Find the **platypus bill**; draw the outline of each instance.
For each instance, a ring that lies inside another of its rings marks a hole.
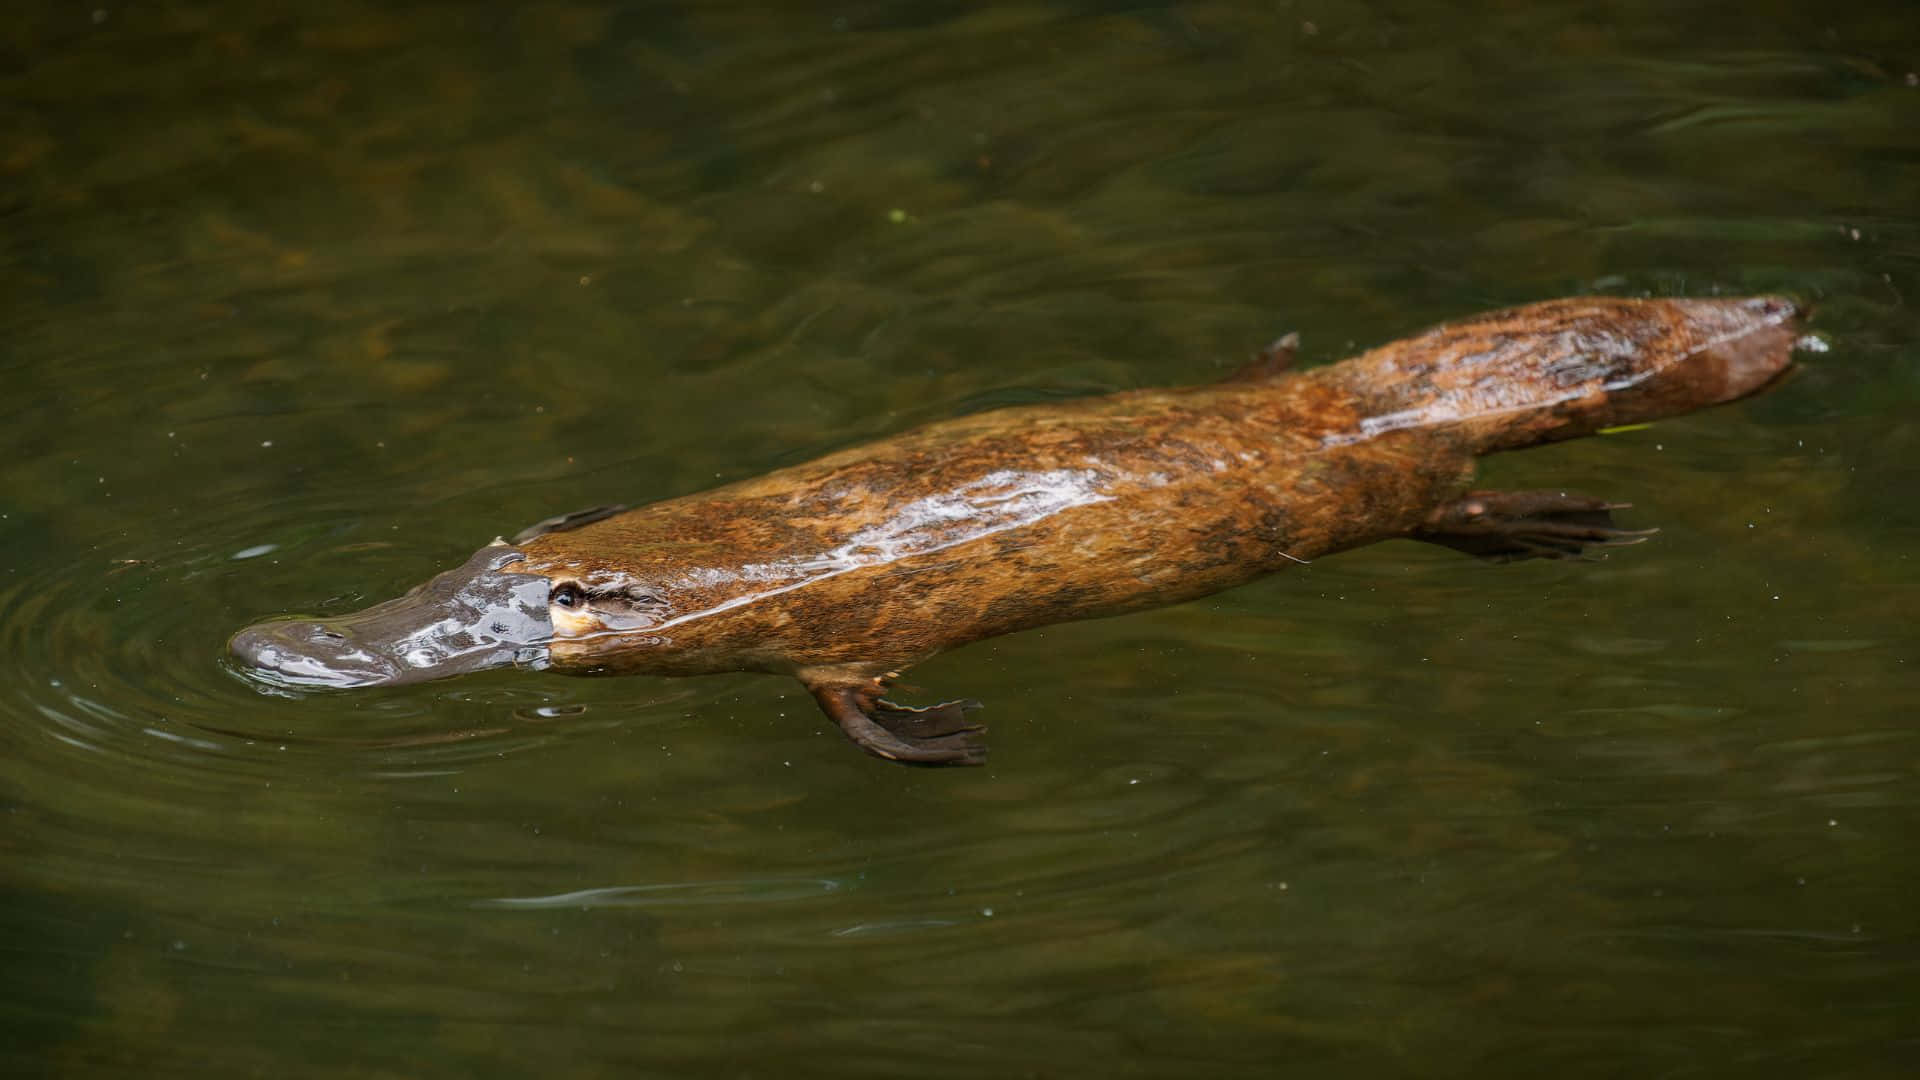
[[[556,517],[494,544],[401,597],[343,617],[266,621],[237,633],[229,648],[251,674],[281,686],[346,688],[407,683],[507,665],[571,673],[688,675],[742,670],[795,675],[854,743],[878,757],[921,765],[980,764],[985,752],[970,700],[909,709],[884,696],[900,671],[947,648],[1035,626],[1188,601],[1321,556],[1392,538],[1417,538],[1493,559],[1572,555],[1645,538],[1613,524],[1615,502],[1564,493],[1469,491],[1475,458],[1740,399],[1788,369],[1799,321],[1791,301],[1763,298],[1700,300],[1562,299],[1469,318],[1316,370],[1289,372],[1287,339],[1243,373],[1220,383],[1009,408],[948,420],[739,483],[630,510],[614,507]]]

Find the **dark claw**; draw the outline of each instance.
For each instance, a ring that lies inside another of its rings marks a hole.
[[[1658,529],[1628,530],[1615,527],[1610,511],[1628,508],[1628,504],[1550,491],[1524,492],[1473,492],[1434,511],[1412,537],[1494,561],[1508,561],[1530,558],[1590,558],[1592,549],[1626,546],[1643,542]]]
[[[922,708],[907,708],[878,697],[885,690],[884,680],[875,680],[865,685],[810,686],[822,708],[854,743],[872,755],[905,764],[927,766],[984,765],[987,749],[978,737],[986,728],[968,721],[965,714],[981,706],[976,700],[954,701]]]

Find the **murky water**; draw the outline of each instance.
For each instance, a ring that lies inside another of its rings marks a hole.
[[[264,4],[27,5],[0,33],[0,940],[0,1068],[10,1075],[727,1076],[1906,1075],[1920,1055],[1919,697],[1920,433],[1920,28],[1909,5],[1034,4],[406,6],[344,3],[301,17]],[[1403,543],[1341,556],[1205,602],[973,645],[914,672],[927,693],[986,699],[994,756],[986,770],[893,769],[850,748],[792,683],[770,678],[580,680],[510,673],[348,696],[268,697],[223,666],[225,636],[263,614],[345,611],[404,589],[497,535],[566,509],[684,493],[927,420],[1010,402],[1212,378],[1287,328],[1315,363],[1483,307],[1593,290],[1657,294],[1784,291],[1812,301],[1831,349],[1766,398],[1637,431],[1490,461],[1489,485],[1563,487],[1630,501],[1658,540],[1594,564],[1488,566]]]

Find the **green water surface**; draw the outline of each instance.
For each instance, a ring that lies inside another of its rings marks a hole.
[[[1920,1069],[1920,649],[1920,10],[1893,3],[958,2],[70,4],[25,0],[0,21],[0,1064],[5,1076],[724,1077],[1910,1076]],[[1624,523],[1664,531],[1600,562],[1490,566],[1405,542],[1349,553],[1198,603],[971,645],[914,671],[927,696],[985,699],[994,757],[984,770],[904,770],[857,753],[791,682],[762,676],[587,680],[514,672],[348,695],[264,695],[224,666],[226,635],[263,615],[345,611],[394,594],[499,535],[561,511],[683,494],[927,421],[1002,404],[1216,378],[1290,328],[1315,364],[1487,307],[1583,292],[1698,296],[1765,291],[1806,300],[1828,349],[1766,397],[1638,430],[1488,461],[1488,485],[1565,488],[1633,503]]]

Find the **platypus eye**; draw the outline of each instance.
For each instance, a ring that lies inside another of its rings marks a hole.
[[[550,602],[565,608],[574,608],[583,602],[585,598],[584,591],[577,585],[571,582],[564,582],[553,587],[550,593]]]

